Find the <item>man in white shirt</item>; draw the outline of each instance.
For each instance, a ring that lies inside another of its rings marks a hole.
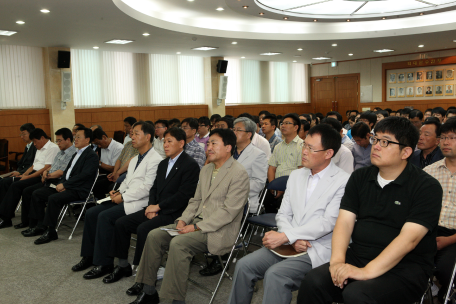
[[[123,144],[124,146],[127,142],[131,141],[130,132],[131,129],[133,125],[137,122],[136,118],[132,117],[126,117],[124,120],[124,127],[126,136],[125,136]]]
[[[13,182],[7,191],[5,196],[0,204],[0,210],[3,212],[0,216],[0,229],[12,226],[11,218],[14,217],[14,208],[12,212],[5,212],[3,206],[18,204],[24,189],[40,182],[41,180],[41,174],[50,167],[56,155],[60,150],[58,146],[55,143],[51,142],[45,132],[41,128],[36,128],[31,132],[29,136],[37,150],[33,164],[30,168],[21,175],[13,178],[18,182]],[[3,214],[4,213],[11,213],[9,214]]]
[[[93,131],[93,138],[92,142],[100,148],[99,171],[100,174],[94,187],[93,192],[95,196],[100,199],[106,197],[104,196],[108,193],[113,182],[109,181],[107,177],[108,174],[112,173],[115,167],[115,164],[121,153],[123,148],[123,145],[113,139],[108,137],[104,131],[98,128]]]
[[[250,303],[255,283],[260,279],[264,279],[263,284],[264,288],[263,303],[290,303],[292,298],[292,291],[297,290],[308,271],[329,261],[331,254],[331,236],[339,211],[340,202],[350,175],[334,165],[331,159],[341,146],[340,135],[331,127],[325,124],[321,124],[311,128],[303,144],[302,155],[302,163],[305,168],[292,171],[287,184],[287,189],[276,217],[278,232],[274,231],[267,232],[263,239],[264,247],[240,259],[234,272],[232,289],[227,303],[245,304]],[[277,255],[274,250],[283,245],[291,245],[299,256],[284,258]]]
[[[155,123],[155,135],[157,136],[153,141],[153,145],[154,149],[164,160],[166,157],[164,149],[164,134],[167,129],[168,129],[169,125],[167,120],[157,120]]]

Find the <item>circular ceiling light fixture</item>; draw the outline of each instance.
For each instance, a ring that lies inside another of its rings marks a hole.
[[[241,57],[241,59],[245,59],[245,57]]]
[[[282,54],[281,52],[265,52],[267,53],[262,53],[259,55],[263,55],[270,56]]]
[[[373,52],[381,53],[392,52],[396,50],[388,49],[380,49],[376,50],[373,50]]]
[[[296,63],[298,61],[294,60],[293,63]]]
[[[334,43],[334,44],[331,45],[334,47],[336,47],[338,45]]]
[[[354,54],[353,53],[349,53],[348,56],[353,56]]]
[[[282,19],[287,20],[288,20],[288,17],[285,17]]]
[[[244,9],[246,9],[250,6],[243,6]]]
[[[263,16],[265,14],[262,12],[260,12],[259,15]]]
[[[24,23],[26,22],[20,20],[16,21],[16,23],[21,25],[24,24],[26,24]]]
[[[300,51],[304,50],[301,48],[296,49],[299,51]]]
[[[41,9],[40,12],[44,13],[48,13],[51,11],[47,9]]]
[[[177,55],[181,54],[181,52],[176,52]]]
[[[99,49],[99,47],[98,46],[94,46],[93,49]]]
[[[147,33],[143,33],[142,35],[145,36],[149,36],[151,34]]]
[[[423,45],[418,45],[419,48],[423,48],[425,46]]]
[[[235,45],[238,43],[235,41],[234,41],[230,44]]]
[[[225,8],[219,7],[215,10],[219,11],[223,11],[224,9]]]
[[[319,20],[315,19],[312,21],[316,22]]]

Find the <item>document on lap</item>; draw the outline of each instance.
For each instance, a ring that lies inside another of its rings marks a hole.
[[[107,201],[111,201],[111,200],[110,196],[109,196],[105,198],[100,200],[97,200],[97,204],[100,204]]]
[[[168,228],[159,228],[163,231],[167,231],[170,236],[175,236],[179,235],[179,231],[178,229]]]
[[[270,249],[273,253],[283,258],[298,257],[308,253],[306,252],[298,252],[294,249],[292,245],[282,245],[274,249]]]

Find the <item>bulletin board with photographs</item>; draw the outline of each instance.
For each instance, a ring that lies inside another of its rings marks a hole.
[[[456,82],[454,76],[456,69],[456,64],[450,65],[412,67],[397,69],[386,70],[386,101],[415,100],[422,100],[427,98],[438,99],[455,99],[456,97],[454,90]]]

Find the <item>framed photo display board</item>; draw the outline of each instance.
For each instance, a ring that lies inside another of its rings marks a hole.
[[[456,57],[439,58],[415,60],[401,62],[383,63],[383,101],[408,101],[434,99],[456,99],[456,94],[455,89],[456,81],[454,75],[456,71]]]

